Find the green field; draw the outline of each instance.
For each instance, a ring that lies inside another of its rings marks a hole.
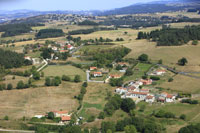
[[[43,71],[46,77],[47,76],[59,76],[66,75],[72,77],[70,78],[74,78],[75,75],[80,75],[82,79],[82,80],[86,80],[86,75],[84,71],[80,69],[70,65],[51,65],[49,66],[43,70]]]

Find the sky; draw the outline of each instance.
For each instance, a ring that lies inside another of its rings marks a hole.
[[[136,3],[147,2],[154,1],[156,0],[0,0],[0,10],[14,10],[23,9],[34,10],[43,11],[62,10],[107,10],[122,7],[130,5]]]

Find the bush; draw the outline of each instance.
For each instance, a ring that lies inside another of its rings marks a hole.
[[[104,119],[105,117],[105,113],[104,112],[100,112],[98,118],[100,119]]]
[[[138,60],[143,61],[148,61],[148,55],[147,54],[143,54],[139,56],[138,59]]]
[[[63,75],[62,78],[63,81],[70,81],[71,79],[69,76]]]
[[[13,88],[12,84],[9,83],[7,86],[7,90],[12,90]]]
[[[80,75],[76,75],[74,79],[74,82],[79,83],[77,82],[81,82],[81,76]]]
[[[7,115],[4,117],[4,120],[7,120],[8,122],[9,118]]]
[[[88,122],[93,122],[95,119],[95,115],[94,117],[93,115],[89,117],[87,121]]]
[[[155,76],[151,76],[150,79],[155,80],[160,80],[160,77]]]
[[[200,103],[196,100],[186,99],[184,99],[180,102],[185,103],[193,104],[197,104]]]
[[[168,81],[169,82],[173,82],[174,79],[173,78],[169,78]]]
[[[88,85],[87,81],[86,83],[85,81],[82,85],[83,87],[87,87]]]
[[[179,118],[183,120],[186,120],[186,116],[187,115],[183,114],[182,115],[181,114]]]

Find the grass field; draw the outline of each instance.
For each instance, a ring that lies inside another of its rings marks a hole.
[[[34,116],[35,115],[40,114],[44,114],[49,111],[55,110],[59,110],[61,109],[70,111],[75,110],[78,106],[77,100],[73,98],[75,97],[74,96],[79,94],[80,90],[80,84],[71,83],[67,82],[63,82],[59,87],[49,87],[35,88],[31,88],[23,90],[19,90],[3,91],[0,92],[0,116],[1,120],[5,115],[8,115],[11,120],[22,118],[24,116],[28,117],[29,118]]]
[[[49,66],[43,70],[44,74],[46,75],[44,76],[59,76],[66,75],[72,77],[70,78],[74,78],[75,75],[80,75],[82,79],[82,80],[86,80],[86,73],[80,69],[70,65],[52,65],[50,66]]]
[[[109,85],[108,84],[94,83],[89,83],[87,88],[87,92],[84,96],[83,102],[83,106],[82,110],[81,110],[79,115],[83,117],[87,120],[89,116],[93,115],[97,117],[99,113],[100,112],[102,111],[106,102],[106,99],[105,99],[107,95],[107,92],[112,92],[112,93],[114,92],[114,88],[113,88]]]

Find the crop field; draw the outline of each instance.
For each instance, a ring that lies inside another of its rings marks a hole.
[[[67,65],[51,65],[49,66],[43,70],[43,71],[46,77],[47,76],[59,76],[66,75],[72,77],[70,78],[74,78],[75,75],[80,75],[82,79],[82,80],[86,80],[86,76],[85,72],[80,69],[73,66]]]
[[[49,111],[56,110],[66,110],[70,111],[74,110],[78,107],[78,103],[76,99],[74,99],[74,96],[79,94],[80,90],[80,84],[71,83],[67,82],[63,82],[59,87],[50,87],[32,88],[21,90],[1,91],[0,94],[0,116],[1,120],[4,116],[8,115],[11,120],[22,118],[24,115],[28,118],[30,118],[38,114],[44,114]]]

